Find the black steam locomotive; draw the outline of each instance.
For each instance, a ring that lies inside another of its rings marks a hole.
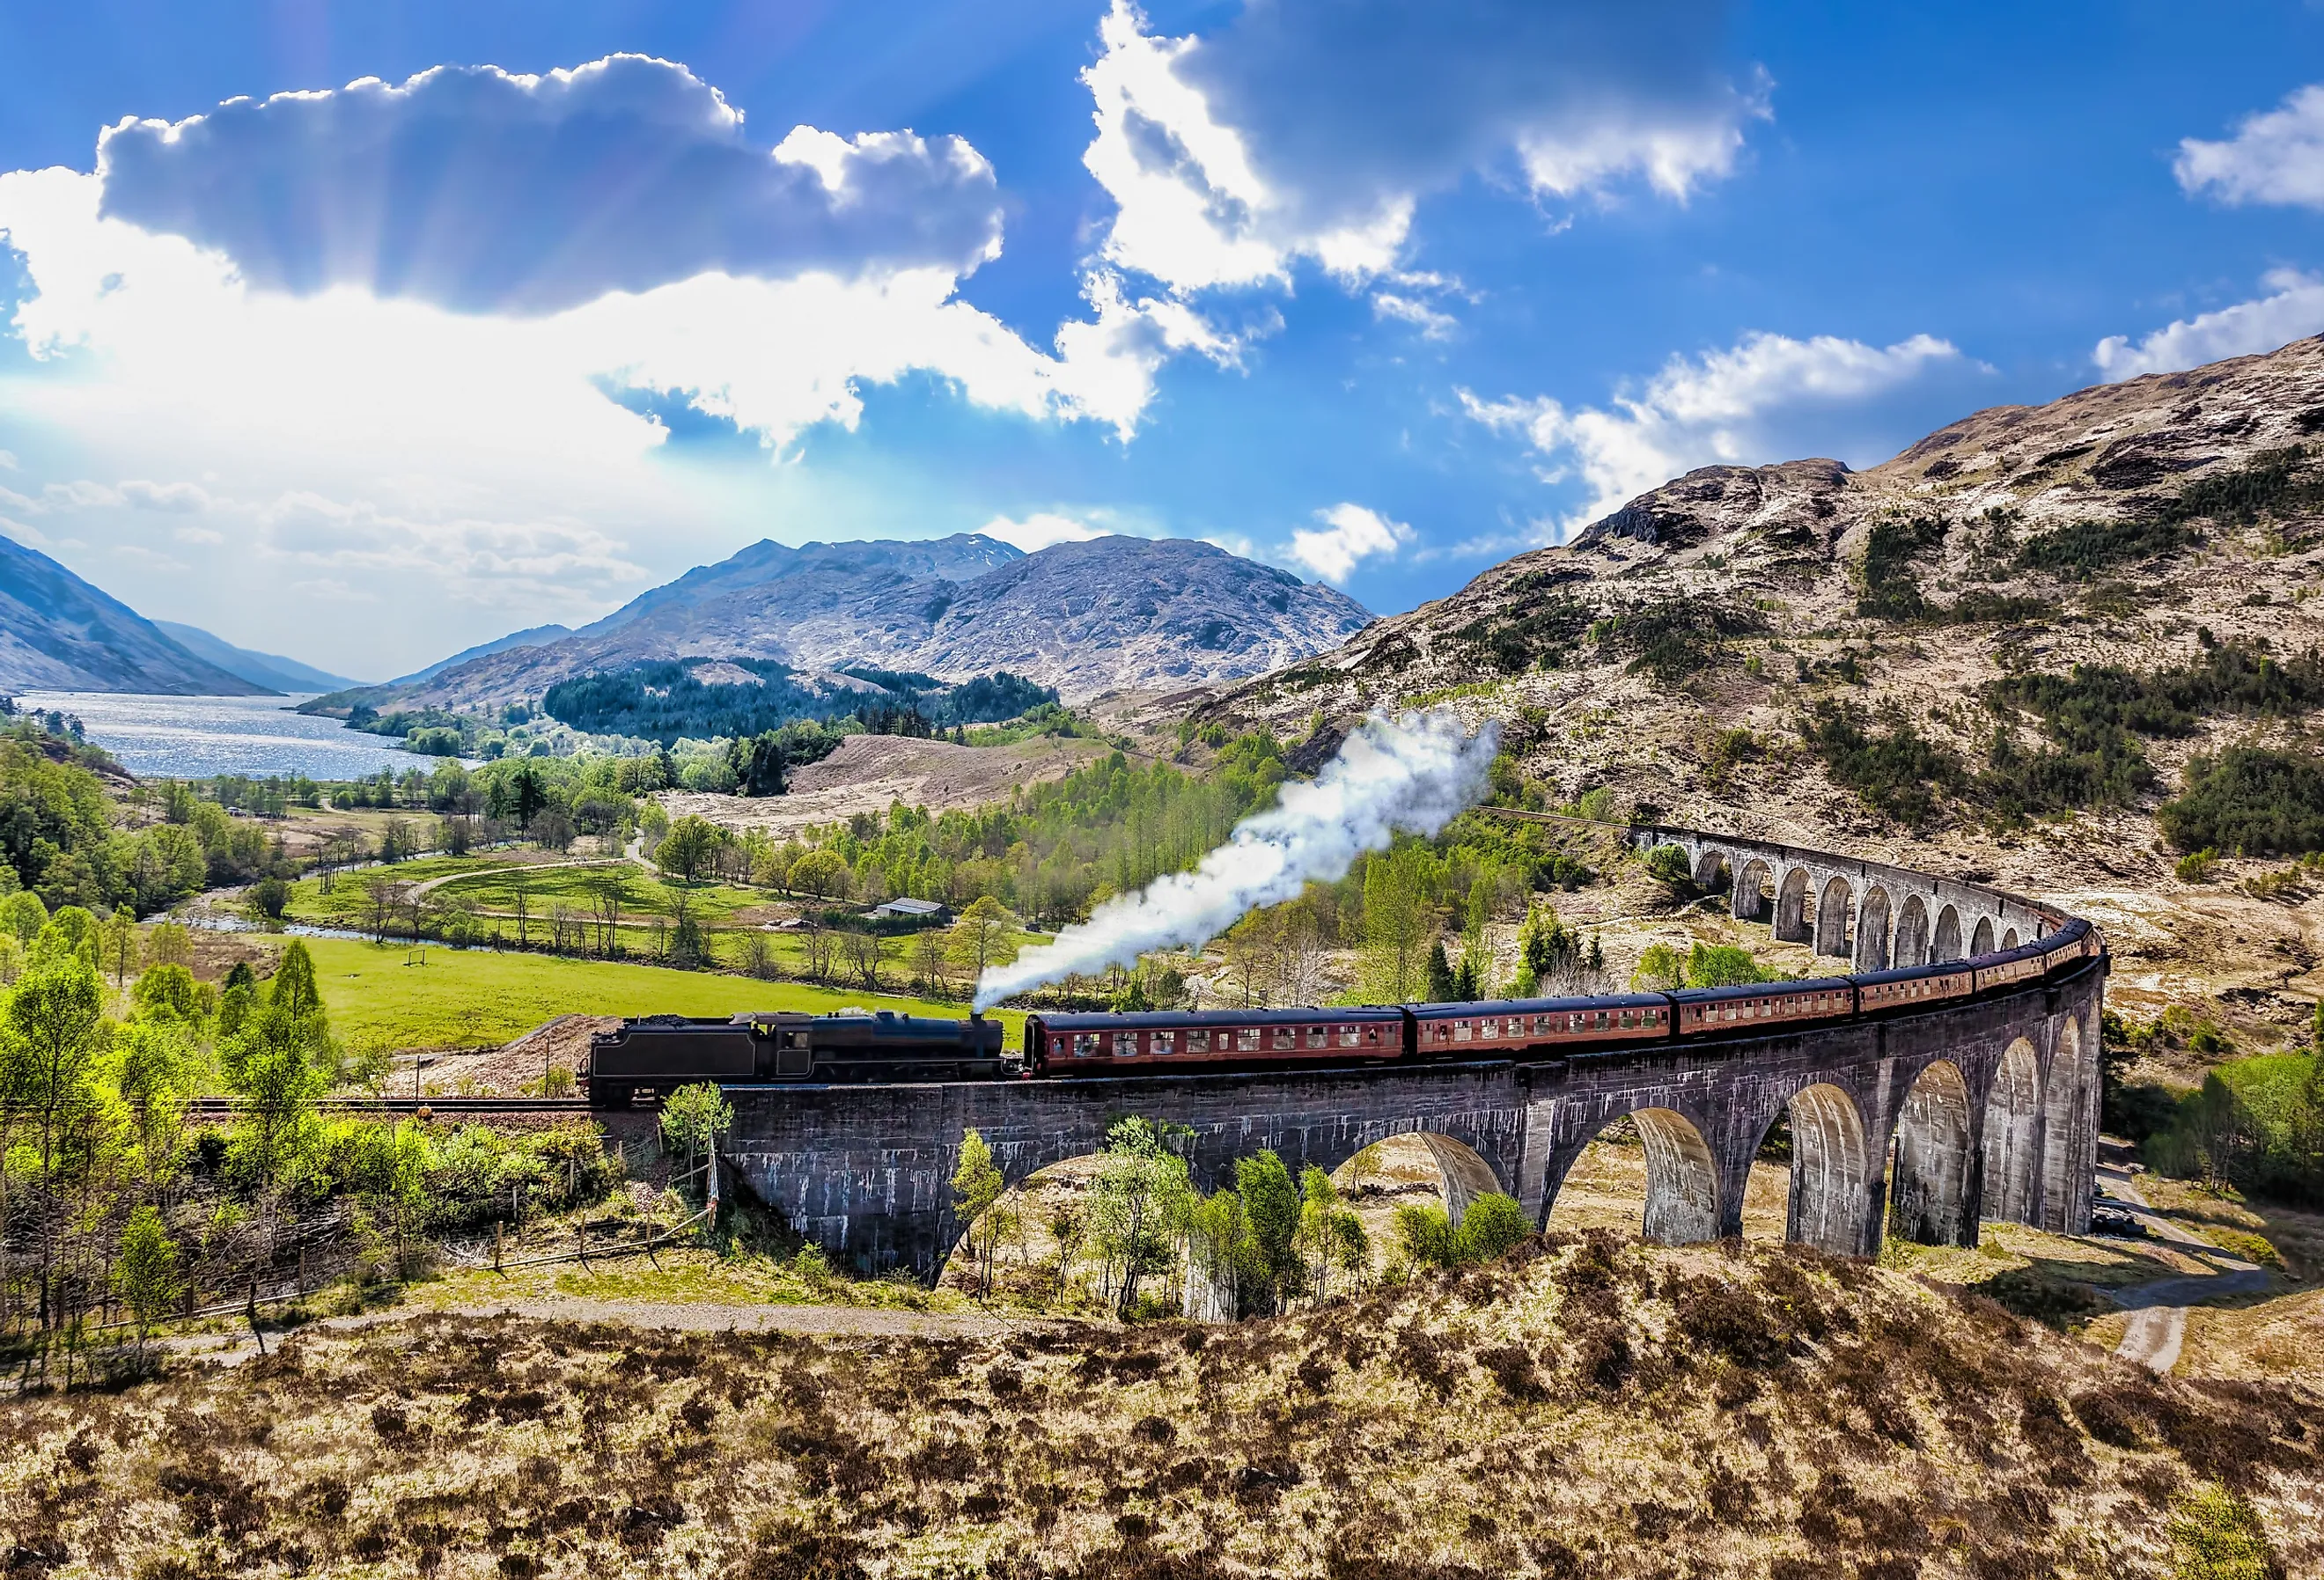
[[[2034,942],[1961,960],[1850,975],[1732,987],[1559,999],[1276,1010],[1028,1015],[1023,1061],[1002,1058],[1002,1026],[976,1015],[959,1021],[850,1011],[830,1015],[752,1012],[724,1021],[660,1016],[634,1021],[593,1041],[589,1096],[599,1108],[655,1104],[680,1085],[704,1081],[734,1085],[970,1080],[1010,1076],[1062,1078],[1491,1058],[1573,1058],[1692,1039],[1775,1031],[1818,1021],[1918,1011],[1934,1003],[2010,990],[2104,956],[2104,938],[2083,919],[2044,917],[2054,930]]]
[[[1004,1027],[977,1016],[959,1021],[852,1011],[823,1015],[775,1012],[745,1012],[724,1019],[659,1015],[624,1021],[618,1030],[592,1039],[588,1086],[593,1107],[615,1109],[656,1105],[679,1086],[706,1081],[724,1085],[945,1081],[996,1077],[1007,1072],[1001,1058]]]

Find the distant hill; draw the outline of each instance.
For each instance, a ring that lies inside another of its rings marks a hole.
[[[978,534],[932,541],[753,545],[718,565],[699,568],[570,636],[450,660],[421,679],[332,698],[329,705],[487,711],[515,701],[537,706],[550,686],[582,674],[684,658],[776,659],[807,671],[869,665],[959,680],[1004,670],[1059,691],[1068,701],[1114,690],[1188,686],[1251,675],[1330,648],[1370,622],[1370,614],[1343,594],[1195,541],[1113,537],[1057,545],[1029,555]]]
[[[260,652],[235,646],[198,627],[166,621],[154,621],[155,626],[193,654],[260,688],[281,692],[324,692],[358,686],[363,682],[325,671],[284,656]]]
[[[42,689],[191,696],[274,694],[279,688],[254,682],[190,650],[149,621],[48,557],[0,536],[0,690]]]
[[[543,645],[556,642],[573,634],[569,627],[552,624],[522,630],[464,650],[418,670],[386,683],[389,687],[413,685],[431,679],[446,670],[476,659],[512,650]]]

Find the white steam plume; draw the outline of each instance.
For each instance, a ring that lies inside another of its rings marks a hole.
[[[1471,737],[1448,708],[1393,718],[1377,713],[1354,733],[1314,781],[1286,783],[1277,807],[1242,820],[1226,845],[1208,854],[1194,872],[1166,875],[1138,892],[1102,903],[1086,923],[1064,929],[1053,942],[1028,950],[1010,965],[988,969],[980,980],[973,1004],[978,1011],[1071,974],[1091,974],[1159,947],[1198,945],[1221,933],[1252,909],[1296,898],[1309,881],[1337,881],[1364,852],[1384,849],[1398,830],[1431,836],[1483,794],[1498,744],[1498,728],[1490,724]]]

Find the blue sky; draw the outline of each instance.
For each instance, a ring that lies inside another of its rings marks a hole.
[[[1692,465],[1829,455],[1867,465],[1965,411],[2272,346],[2324,326],[2324,10],[2292,4],[1905,7],[1268,0],[1148,6],[1045,0],[1006,5],[0,5],[0,526],[149,613],[350,672],[384,676],[519,625],[592,619],[649,586],[750,542],[995,530],[1025,544],[1105,530],[1210,538],[1401,611]]]

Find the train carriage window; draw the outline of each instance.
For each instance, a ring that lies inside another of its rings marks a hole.
[[[1118,1058],[1135,1058],[1139,1052],[1139,1034],[1134,1031],[1121,1031],[1115,1034],[1113,1039],[1113,1055]]]
[[[1187,1051],[1192,1052],[1209,1052],[1211,1046],[1211,1032],[1206,1029],[1189,1030],[1187,1036]]]
[[[1497,1039],[1500,1035],[1500,1021],[1496,1019],[1489,1019],[1480,1021],[1479,1036],[1482,1039]]]
[[[1071,1035],[1072,1051],[1074,1057],[1086,1057],[1094,1055],[1098,1052],[1099,1036],[1095,1033],[1080,1033]]]
[[[1169,1054],[1176,1051],[1176,1032],[1167,1030],[1152,1032],[1151,1051],[1157,1054]]]
[[[1363,1029],[1364,1039],[1368,1044],[1379,1044],[1381,1035],[1381,1028],[1377,1023],[1366,1025]]]
[[[1258,1028],[1240,1029],[1236,1034],[1239,1049],[1245,1051],[1255,1051],[1259,1049],[1260,1034]]]
[[[1472,1039],[1473,1029],[1471,1022],[1464,1020],[1454,1023],[1453,1038],[1457,1041],[1467,1041]]]
[[[1363,1033],[1365,1029],[1354,1024],[1349,1024],[1341,1028],[1341,1041],[1343,1046],[1351,1047],[1359,1046],[1363,1039]],[[1375,1028],[1372,1032],[1376,1039],[1377,1031]]]
[[[1319,1049],[1329,1045],[1329,1028],[1322,1025],[1311,1026],[1307,1030],[1306,1041],[1308,1047]]]

